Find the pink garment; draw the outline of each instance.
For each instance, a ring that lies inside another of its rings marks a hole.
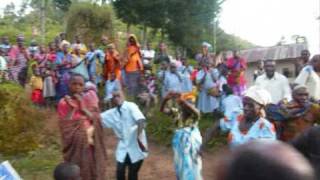
[[[246,84],[245,75],[244,73],[247,68],[247,65],[245,60],[241,58],[240,59],[236,59],[232,57],[227,60],[227,66],[230,72],[228,76],[227,81],[230,86],[239,85],[243,86]]]
[[[91,112],[96,110],[99,109],[99,104],[98,106],[99,101],[95,91],[91,90],[88,91],[82,95],[82,101],[85,107]],[[85,128],[89,128],[92,124],[91,120],[81,111],[79,105],[76,100],[73,99],[71,100],[77,104],[76,110],[74,114],[71,119],[74,120],[83,120],[84,122],[84,124],[83,124]],[[57,110],[59,117],[61,120],[65,119],[68,114],[71,110],[71,108],[67,103],[65,99],[66,98],[62,98],[59,103],[58,106]]]

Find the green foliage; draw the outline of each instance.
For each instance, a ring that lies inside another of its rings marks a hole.
[[[112,22],[112,11],[111,7],[107,5],[103,6],[99,6],[94,4],[88,3],[78,3],[71,6],[67,16],[67,27],[66,31],[69,39],[72,39],[76,34],[81,36],[85,42],[92,42],[90,41],[99,42],[102,35],[112,36],[113,25]]]
[[[41,129],[42,123],[44,119],[44,115],[36,109],[32,107],[32,103],[31,102],[26,95],[23,89],[18,85],[10,83],[0,83],[0,118],[1,116],[0,127],[1,130],[0,135],[0,154],[14,154],[25,153],[32,150],[36,149],[38,147],[40,139],[39,130]]]

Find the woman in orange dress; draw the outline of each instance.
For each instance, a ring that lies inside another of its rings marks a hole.
[[[116,79],[121,80],[121,69],[120,56],[118,52],[115,48],[115,45],[113,44],[109,44],[107,47],[107,51],[105,56],[104,71],[104,77],[106,81],[109,79],[110,79],[111,74],[115,74],[116,75]]]

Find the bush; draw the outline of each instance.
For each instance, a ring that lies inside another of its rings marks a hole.
[[[41,133],[39,133],[42,127],[43,122],[44,118],[44,114],[39,111],[33,107],[31,102],[25,92],[23,88],[16,84],[10,83],[0,83],[0,130],[0,154],[7,155],[14,155],[27,152],[36,149],[39,145],[40,137]]]

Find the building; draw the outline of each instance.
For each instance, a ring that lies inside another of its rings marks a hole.
[[[240,55],[247,60],[248,68],[246,72],[246,78],[248,81],[248,85],[252,85],[254,82],[254,71],[258,69],[259,64],[264,60],[270,59],[275,60],[277,64],[276,67],[276,71],[283,74],[288,77],[290,81],[294,80],[298,72],[296,72],[296,62],[300,57],[301,51],[308,48],[307,43],[298,43],[296,44],[291,44],[269,47],[262,47],[249,49],[240,51]]]

